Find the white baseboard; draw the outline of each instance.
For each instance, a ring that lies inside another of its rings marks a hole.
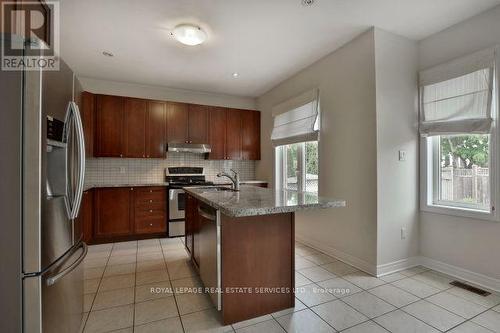
[[[317,250],[333,257],[372,275],[376,275],[377,270],[376,266],[359,258],[346,253],[318,241],[307,238],[296,234],[295,237],[297,241]]]
[[[341,251],[323,243],[304,237],[300,235],[296,235],[296,240],[319,251],[324,253],[355,267],[369,274],[379,277],[420,265],[457,278],[483,288],[497,292],[500,292],[500,279],[493,278],[488,276],[432,259],[427,257],[419,256],[412,257],[376,266],[361,259]]]
[[[459,267],[455,266],[442,262],[426,257],[420,257],[420,263],[421,265],[439,272],[452,276],[480,287],[482,287],[493,291],[500,292],[500,279],[498,279],[491,277],[478,273]]]
[[[376,276],[378,277],[390,274],[406,269],[420,265],[420,257],[416,256],[415,257],[405,258],[407,259],[398,260],[393,262],[380,265],[377,266],[377,272]]]

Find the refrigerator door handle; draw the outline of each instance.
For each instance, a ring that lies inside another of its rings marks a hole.
[[[83,126],[78,106],[75,102],[69,102],[66,115],[67,130],[66,135],[69,136],[69,129],[71,129],[74,121],[75,134],[77,143],[78,171],[78,179],[75,191],[70,199],[71,206],[69,216],[70,219],[75,219],[78,215],[82,199],[84,183],[85,165],[85,146]],[[67,182],[67,186],[69,187],[69,182]],[[68,187],[66,192],[69,192]],[[71,194],[67,193],[68,197]]]
[[[86,159],[85,154],[85,142],[84,138],[83,125],[80,114],[79,109],[77,104],[73,102],[70,102],[74,115],[76,132],[77,136],[78,153],[79,169],[78,181],[74,203],[72,211],[72,219],[77,218],[79,211],[82,199],[84,186],[84,180]]]
[[[48,278],[47,277],[46,284],[49,286],[54,285],[59,280],[68,274],[72,271],[83,261],[86,256],[88,251],[88,247],[86,243],[82,241],[81,246],[83,249],[83,251],[79,258],[69,266],[65,269],[57,274]]]

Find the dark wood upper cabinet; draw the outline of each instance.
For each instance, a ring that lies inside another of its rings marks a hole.
[[[94,193],[95,210],[94,215],[95,220],[94,227],[94,237],[98,239],[101,238],[111,238],[119,236],[126,236],[132,234],[134,230],[133,221],[131,218],[131,210],[130,199],[133,194],[133,188],[97,188]]]
[[[214,160],[222,160],[226,158],[226,109],[219,107],[211,107],[209,111],[209,139],[208,141],[211,147],[211,153],[209,153],[208,158]]]
[[[82,92],[81,101],[81,108],[80,110],[83,126],[85,145],[85,149],[87,158],[92,157],[94,149],[94,126],[95,120],[94,116],[95,104],[95,95],[91,93],[87,92]]]
[[[83,92],[82,97],[82,115],[87,145],[86,152],[88,156],[105,157],[156,158],[166,158],[167,143],[191,143],[195,144],[210,143],[212,152],[207,155],[207,159],[218,160],[260,160],[260,112],[256,111],[182,103],[157,101],[115,96],[99,95]]]
[[[98,157],[123,157],[124,140],[123,136],[124,104],[124,98],[122,97],[105,95],[96,95],[96,138],[94,155]]]
[[[245,110],[240,113],[242,122],[241,120],[242,127],[241,136],[242,136],[241,157],[244,160],[260,160],[260,111],[255,111]]]
[[[167,133],[168,143],[188,143],[188,104],[182,103],[176,103],[172,102],[167,104]]]
[[[242,116],[241,116],[244,111],[236,109],[227,109],[226,116],[226,158],[232,160],[240,160],[242,155],[241,153],[242,143],[242,135],[241,131],[242,127]]]
[[[164,102],[148,101],[148,111],[146,131],[146,158],[164,158],[166,154],[166,103]]]
[[[208,126],[209,110],[208,106],[189,104],[188,121],[188,142],[198,144],[206,144],[208,141]]]
[[[124,109],[124,129],[125,145],[124,156],[132,158],[142,158],[146,157],[146,130],[147,106],[147,101],[145,100],[133,98],[125,98]]]

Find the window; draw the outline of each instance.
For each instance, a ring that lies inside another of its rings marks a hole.
[[[462,135],[444,135],[428,138],[430,149],[430,160],[433,168],[432,173],[432,204],[438,206],[445,206],[489,212],[491,199],[490,184],[490,135],[460,134]]]
[[[494,123],[497,116],[497,96],[495,68],[496,50],[492,49],[479,52],[467,57],[424,71],[420,73],[420,107],[421,159],[421,205],[423,210],[439,213],[485,219],[499,219],[495,209],[497,194],[499,187],[495,181],[498,140],[497,130]]]
[[[318,193],[318,177],[319,173],[318,148],[318,141],[311,141],[279,146],[276,147],[277,167],[277,188],[289,190],[303,191],[307,192]]]
[[[315,89],[303,93],[289,100],[283,102],[273,107],[274,125],[271,136],[271,140],[275,148],[276,153],[275,182],[277,189],[297,190],[295,191],[318,193],[319,172],[318,145],[320,127],[319,104],[319,91]]]

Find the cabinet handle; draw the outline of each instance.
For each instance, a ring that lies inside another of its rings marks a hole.
[[[143,159],[145,157],[144,153],[143,155]]]
[[[151,222],[150,224],[151,228],[153,225]]]
[[[133,191],[135,189],[133,187],[129,190]]]
[[[189,143],[188,139],[187,141],[186,139],[185,143]]]
[[[120,157],[123,157],[123,154],[120,154]]]
[[[150,203],[154,202],[152,201],[154,200],[149,200]]]
[[[147,155],[148,159],[150,156],[151,155]]]
[[[154,190],[150,190],[150,193],[154,192],[152,191]]]
[[[149,210],[150,213],[154,212],[152,211],[154,210]]]

